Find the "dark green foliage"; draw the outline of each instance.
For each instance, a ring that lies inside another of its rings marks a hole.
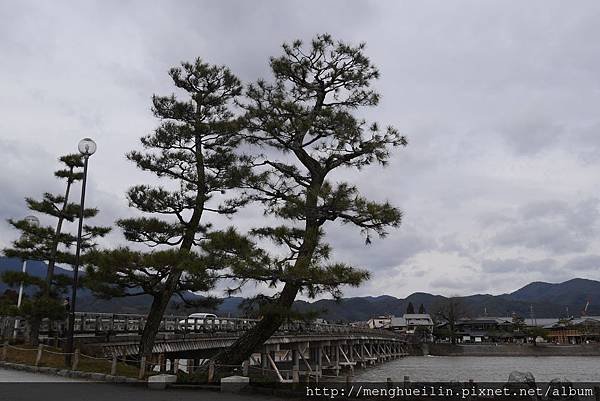
[[[73,280],[63,275],[54,275],[52,281],[52,293],[48,289],[48,284],[46,280],[21,272],[9,271],[1,274],[0,279],[11,287],[16,288],[22,283],[24,288],[32,287],[34,291],[31,297],[24,296],[20,307],[17,307],[17,301],[16,297],[1,301],[0,306],[1,312],[6,315],[19,316],[25,319],[28,324],[28,330],[26,334],[30,344],[34,345],[38,345],[38,334],[40,323],[45,319],[52,321],[61,321],[66,319],[67,311],[60,297],[67,292],[68,287]]]
[[[241,140],[238,134],[239,124],[230,110],[231,103],[241,91],[241,83],[226,67],[211,66],[198,59],[194,64],[183,63],[181,68],[172,68],[169,73],[175,86],[189,94],[190,100],[177,100],[174,95],[163,97],[153,96],[153,112],[162,122],[153,134],[140,138],[145,152],[133,151],[126,156],[141,169],[178,182],[179,189],[175,191],[143,185],[134,186],[127,193],[130,205],[142,211],[176,217],[169,221],[155,219],[123,219],[118,222],[129,240],[153,244],[179,245],[187,235],[197,245],[209,226],[199,223],[201,214],[205,211],[221,214],[231,214],[248,201],[240,198],[219,196],[228,190],[239,187],[242,179],[249,174],[249,166],[246,159],[235,154],[235,150]],[[192,218],[186,218],[186,212],[198,210]]]
[[[418,312],[420,314],[425,314],[426,312],[426,310],[423,304],[420,304]]]
[[[532,326],[530,327],[526,327],[524,330],[528,337],[531,337],[534,346],[537,346],[537,338],[539,337],[545,340],[548,338],[549,331],[543,328],[543,327],[536,326]]]
[[[377,123],[369,124],[353,115],[358,108],[376,106],[380,97],[371,87],[371,82],[379,76],[378,71],[364,54],[364,44],[356,46],[334,41],[329,35],[319,35],[306,48],[300,41],[283,45],[284,55],[270,60],[275,82],[260,81],[249,86],[247,92],[248,100],[243,106],[246,111],[245,120],[248,141],[261,147],[283,153],[278,159],[264,158],[255,161],[261,173],[255,181],[248,182],[248,187],[253,190],[255,199],[262,203],[266,213],[288,221],[286,225],[255,229],[252,233],[261,239],[266,239],[284,247],[284,257],[262,266],[254,276],[272,285],[281,282],[291,282],[311,298],[325,291],[336,297],[341,296],[340,285],[358,285],[369,277],[369,272],[338,263],[329,263],[330,248],[324,241],[323,225],[328,222],[337,221],[358,226],[364,234],[367,242],[371,241],[371,232],[385,237],[387,227],[395,227],[400,223],[401,213],[387,202],[379,203],[367,200],[360,195],[357,188],[346,182],[331,182],[326,179],[329,173],[337,168],[351,167],[360,168],[376,163],[386,164],[390,147],[406,145],[406,140],[392,126],[381,130]]]
[[[200,245],[210,228],[210,223],[200,224],[204,212],[230,215],[247,202],[244,198],[223,196],[225,191],[239,187],[242,179],[250,173],[248,160],[236,154],[235,150],[240,141],[238,121],[230,110],[231,103],[241,91],[241,83],[226,67],[211,66],[198,59],[192,64],[182,62],[182,68],[172,68],[169,73],[176,87],[186,92],[190,100],[178,100],[174,95],[163,97],[153,96],[153,112],[161,121],[160,126],[151,134],[140,139],[145,151],[132,151],[126,156],[141,169],[175,181],[178,189],[172,190],[158,186],[138,185],[130,188],[127,194],[130,205],[144,212],[160,215],[164,218],[152,217],[122,219],[117,222],[128,240],[145,243],[150,246],[165,245],[181,245],[188,250],[191,245]]]
[[[73,263],[73,255],[68,250],[76,241],[76,237],[69,233],[65,233],[55,234],[55,229],[49,226],[44,226],[36,227],[29,224],[25,219],[19,220],[9,219],[8,222],[15,228],[21,232],[21,236],[13,242],[13,247],[3,250],[4,255],[10,257],[16,257],[25,260],[49,260],[53,253],[54,245],[57,241],[62,247],[55,253],[55,259],[60,263]]]
[[[82,168],[83,164],[79,155],[66,155],[59,159],[66,167],[55,172],[55,176],[66,181],[66,190],[65,195],[55,195],[48,193],[44,194],[42,200],[36,200],[32,198],[26,198],[26,203],[31,211],[53,217],[57,221],[54,226],[33,226],[23,219],[19,220],[9,219],[9,223],[15,228],[21,232],[21,236],[13,242],[13,246],[3,250],[4,254],[9,257],[15,257],[25,260],[33,260],[48,261],[50,271],[56,263],[73,264],[75,255],[71,252],[77,240],[76,235],[62,231],[63,221],[74,222],[79,216],[80,207],[78,203],[69,202],[69,195],[72,184],[82,178],[82,172],[76,169]],[[107,227],[99,227],[84,225],[84,231],[82,237],[82,254],[96,246],[96,238],[105,236],[111,229]],[[88,219],[97,215],[98,210],[94,208],[85,208],[83,218]],[[47,282],[52,281],[52,274],[48,274]]]
[[[413,302],[409,302],[408,307],[407,305],[406,313],[409,314],[414,314],[415,312],[414,307],[412,303]]]
[[[7,221],[22,234],[13,242],[12,247],[2,250],[6,256],[19,258],[23,260],[36,260],[49,262],[45,280],[31,276],[27,273],[5,272],[2,276],[2,281],[13,287],[23,282],[24,287],[34,287],[36,291],[30,299],[24,299],[20,309],[12,308],[12,312],[26,318],[30,324],[31,334],[30,341],[37,344],[37,330],[42,319],[60,320],[64,318],[66,310],[60,298],[65,292],[72,279],[54,275],[54,267],[56,263],[73,264],[75,257],[72,251],[77,241],[76,235],[63,231],[63,222],[74,222],[80,214],[80,204],[69,202],[69,196],[72,184],[82,179],[83,175],[81,170],[83,163],[80,155],[67,155],[58,159],[65,167],[55,172],[55,176],[66,181],[65,195],[54,195],[46,192],[41,201],[26,197],[26,202],[30,210],[50,217],[56,222],[54,226],[47,225],[34,226],[25,219],[18,220],[12,219]],[[85,253],[96,246],[95,240],[109,233],[111,228],[85,225],[82,236],[81,251]],[[90,208],[83,211],[84,218],[88,219],[97,215],[98,209]]]
[[[28,320],[49,318],[51,320],[62,320],[66,318],[66,309],[61,301],[55,297],[44,296],[45,288],[47,284],[44,279],[32,276],[26,273],[8,271],[10,272],[4,272],[1,276],[2,281],[12,287],[18,287],[22,282],[25,289],[32,286],[35,290],[33,296],[23,299],[21,307],[18,310],[14,304],[11,314],[23,316]],[[66,276],[62,275],[55,275],[53,278],[53,287],[57,295],[65,295],[72,280]]]
[[[181,300],[187,304],[195,306],[214,306],[217,302],[212,298],[196,299],[192,301],[183,296],[186,291],[207,291],[212,288],[217,278],[214,272],[216,268],[208,263],[207,259],[193,252],[185,254],[173,249],[150,252],[144,252],[134,251],[127,248],[121,248],[109,251],[93,251],[86,257],[93,262],[94,268],[89,268],[84,281],[85,285],[102,298],[108,299],[114,297],[135,296],[145,294],[159,297],[163,290],[162,283],[174,271],[183,271],[179,284],[174,294],[179,296]]]
[[[367,271],[329,261],[329,247],[324,240],[326,223],[336,221],[358,227],[369,244],[373,234],[384,237],[389,227],[397,227],[401,220],[401,212],[387,202],[378,203],[362,197],[357,188],[350,183],[329,181],[329,175],[336,169],[354,168],[359,169],[375,164],[386,165],[392,147],[407,145],[406,139],[393,127],[382,128],[356,116],[359,109],[378,105],[379,96],[370,86],[379,75],[378,70],[364,54],[364,43],[357,46],[335,41],[328,35],[319,35],[307,47],[300,41],[283,45],[283,55],[271,59],[272,83],[261,80],[247,87],[245,103],[241,105],[246,112],[244,120],[246,141],[266,150],[268,155],[256,158],[257,175],[246,182],[248,193],[263,205],[265,213],[285,223],[255,230],[254,235],[283,247],[282,257],[274,257],[270,265],[257,267],[252,273],[254,279],[272,285],[283,284],[282,291],[273,297],[270,308],[274,313],[266,314],[261,324],[241,338],[232,348],[218,357],[220,361],[247,357],[253,348],[271,336],[288,313],[297,294],[302,293],[312,297],[327,291],[339,299],[342,285],[356,286],[370,277]]]
[[[148,294],[154,298],[141,341],[140,354],[149,353],[165,309],[173,296],[178,294],[185,303],[184,291],[209,291],[219,277],[217,271],[228,263],[235,264],[232,251],[222,246],[219,256],[207,254],[206,247],[216,247],[217,242],[242,245],[243,239],[232,230],[222,233],[214,229],[208,220],[209,214],[232,216],[241,206],[248,202],[248,198],[228,194],[229,190],[239,188],[251,172],[250,160],[236,153],[240,140],[240,123],[232,111],[234,99],[242,92],[241,82],[226,67],[208,65],[198,58],[194,63],[182,63],[181,68],[172,68],[169,72],[174,84],[187,97],[165,96],[153,96],[153,114],[160,119],[160,125],[151,134],[141,138],[142,151],[132,151],[126,155],[140,169],[151,173],[169,184],[164,186],[137,185],[130,188],[126,194],[130,205],[152,216],[121,219],[117,223],[127,240],[160,249],[149,253],[134,251],[125,248],[89,255],[87,284],[97,293],[106,297]],[[202,301],[210,304],[213,299],[209,298]]]
[[[517,332],[523,332],[526,326],[525,320],[524,318],[520,316],[515,314],[512,318],[512,324],[513,330]]]
[[[414,338],[419,342],[429,342],[431,338],[432,332],[428,327],[422,326],[417,326],[415,329],[414,334]]]

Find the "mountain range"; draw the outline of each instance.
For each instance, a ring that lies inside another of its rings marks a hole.
[[[587,315],[600,315],[600,282],[581,278],[575,278],[562,283],[533,282],[511,293],[498,295],[480,294],[461,297],[461,303],[469,316],[509,316],[514,313],[529,318],[532,313],[538,318],[561,317],[570,315],[579,316],[589,301]],[[323,299],[312,302],[296,301],[294,306],[296,310],[303,312],[313,311],[319,312],[320,316],[330,321],[354,321],[367,320],[374,315],[392,315],[401,316],[411,302],[417,310],[421,303],[428,312],[437,304],[444,301],[445,297],[421,292],[416,292],[403,299],[387,295],[344,298],[339,301]],[[77,309],[83,311],[97,312],[146,313],[151,301],[149,296],[130,297],[108,300],[96,298],[89,290],[83,289],[78,292]],[[240,297],[231,297],[223,299],[216,312],[222,316],[238,316],[241,312],[238,307],[244,299]],[[0,272],[11,270],[20,270],[22,265],[20,260],[0,257]],[[27,264],[28,273],[41,277],[45,276],[46,266],[43,262],[32,261]],[[184,309],[173,301],[169,308],[169,313],[186,314],[195,311],[190,309]],[[72,271],[58,268],[57,274],[70,275]],[[0,281],[0,293],[4,292],[8,287]],[[199,296],[191,293],[186,296],[191,298]]]

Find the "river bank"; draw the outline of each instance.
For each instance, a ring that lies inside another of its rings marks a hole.
[[[111,383],[101,383],[84,380],[79,380],[58,376],[54,374],[35,373],[8,369],[0,367],[0,399],[5,400],[36,401],[45,400],[52,401],[56,400],[65,401],[104,401],[108,400],[115,401],[166,401],[170,400],[183,401],[213,400],[218,401],[254,401],[258,400],[273,401],[281,401],[289,398],[258,394],[242,394],[222,393],[217,391],[199,390],[171,389],[164,391],[149,390],[146,386],[134,386]]]
[[[596,383],[600,382],[599,359],[593,356],[497,356],[486,357],[478,356],[411,356],[382,364],[367,369],[357,370],[354,378],[354,382],[380,382],[390,378],[394,382],[402,382],[405,376],[414,382],[445,382],[454,381],[463,383],[472,380],[479,382],[506,382],[513,371],[526,372],[531,372],[537,382],[549,382],[556,378],[565,378],[573,382],[579,382]]]
[[[424,344],[420,349],[415,350],[422,355],[443,356],[548,356],[562,356],[566,357],[579,356],[600,356],[600,344],[557,345],[555,344],[539,344],[535,346],[531,344],[431,344]]]

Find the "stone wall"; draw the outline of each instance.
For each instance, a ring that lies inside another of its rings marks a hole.
[[[145,384],[145,381],[141,381],[136,379],[123,376],[115,376],[107,374],[88,372],[67,369],[63,369],[50,367],[36,366],[0,361],[0,367],[10,369],[24,371],[34,373],[40,373],[60,376],[81,379],[86,379],[97,382],[123,383],[139,385],[140,384]]]
[[[565,345],[543,344],[538,344],[536,347],[531,344],[467,344],[463,345],[441,344],[428,344],[428,352],[430,355],[443,356],[600,356],[600,344]]]

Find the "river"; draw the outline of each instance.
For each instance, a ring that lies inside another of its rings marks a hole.
[[[355,381],[380,382],[390,378],[394,381],[402,381],[405,375],[412,381],[459,381],[464,382],[470,379],[481,382],[506,382],[511,372],[515,371],[532,372],[537,382],[549,381],[555,378],[566,378],[573,382],[600,382],[600,357],[596,356],[558,357],[541,356],[533,357],[521,357],[499,356],[488,357],[460,356],[411,356],[364,369],[356,370]]]

